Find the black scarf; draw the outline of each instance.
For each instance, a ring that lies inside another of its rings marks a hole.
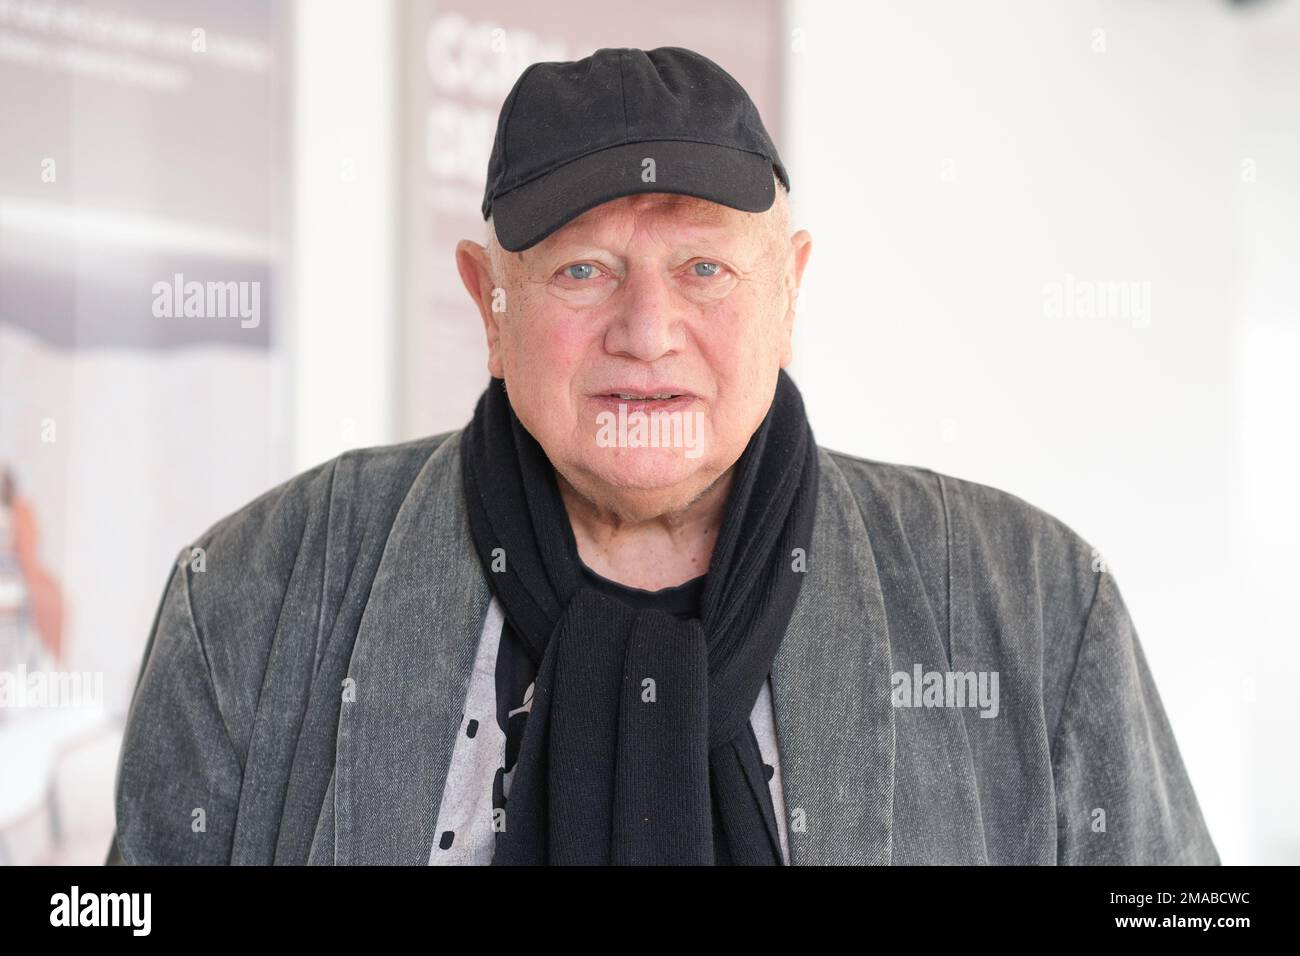
[[[470,527],[477,552],[503,610],[539,669],[493,864],[781,864],[777,824],[757,742],[749,718],[793,612],[811,542],[818,474],[817,450],[798,389],[782,370],[770,409],[739,459],[704,588],[700,619],[683,620],[658,610],[638,611],[583,584],[575,540],[550,461],[511,409],[502,380],[492,379],[463,435],[463,466]]]

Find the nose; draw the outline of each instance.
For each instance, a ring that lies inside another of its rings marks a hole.
[[[675,292],[668,278],[652,268],[640,270],[630,269],[617,296],[616,313],[606,331],[605,348],[611,354],[628,356],[642,361],[651,362],[681,347],[681,339],[684,335],[683,324],[685,304]]]

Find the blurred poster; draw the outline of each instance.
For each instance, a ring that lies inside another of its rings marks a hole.
[[[403,398],[399,428],[406,438],[464,426],[488,378],[482,323],[461,283],[454,264],[455,244],[465,237],[482,243],[486,228],[480,209],[498,112],[515,80],[531,62],[580,59],[600,48],[682,46],[715,60],[747,89],[780,149],[781,95],[786,38],[781,3],[771,0],[731,0],[703,5],[680,0],[650,4],[614,4],[598,8],[572,0],[541,4],[514,0],[487,5],[471,0],[417,0],[406,5],[406,114],[401,126],[409,138],[405,149],[404,298]]]
[[[283,478],[277,293],[287,187],[281,7],[248,0],[215,4],[183,0],[111,0],[94,4],[0,0],[0,862],[102,862],[111,836],[115,732],[124,714],[171,561],[214,520]]]

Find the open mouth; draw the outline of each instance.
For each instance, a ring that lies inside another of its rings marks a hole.
[[[592,397],[599,406],[617,412],[621,405],[629,411],[647,412],[683,410],[692,406],[696,399],[693,394],[669,389],[664,389],[651,392],[629,391],[613,391],[597,394]]]

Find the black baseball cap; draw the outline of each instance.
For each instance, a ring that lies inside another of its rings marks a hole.
[[[492,218],[499,243],[507,251],[519,251],[534,245],[583,212],[612,199],[643,192],[667,192],[693,196],[752,213],[768,210],[775,199],[774,172],[788,191],[788,175],[750,97],[734,78],[710,59],[684,48],[663,47],[646,51],[633,48],[604,48],[579,61],[534,63],[521,74],[502,106],[489,164],[482,214]]]

